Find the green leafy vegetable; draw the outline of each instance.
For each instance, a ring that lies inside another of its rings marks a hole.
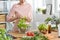
[[[34,32],[35,36],[33,37],[28,36],[20,38],[22,39],[20,40],[48,40],[48,38],[44,36],[44,35],[37,32]]]
[[[39,36],[39,32],[34,31],[34,34],[37,36]]]
[[[45,19],[45,22],[48,23],[48,22],[53,20],[53,19],[49,17]]]
[[[18,26],[17,24],[18,28],[22,28],[27,29],[28,25],[27,23],[26,25],[26,17],[22,18],[19,20]]]
[[[12,40],[11,37],[7,36],[6,34],[6,30],[5,29],[1,29],[0,27],[0,40]]]
[[[47,30],[48,28],[46,24],[40,24],[38,27],[39,30]]]
[[[38,35],[40,36],[28,37],[29,36],[21,38],[21,40],[47,40],[49,39],[42,35]]]

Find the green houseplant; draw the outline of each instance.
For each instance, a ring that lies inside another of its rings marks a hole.
[[[42,12],[42,14],[46,14],[46,9],[41,8],[37,8],[37,12],[40,12],[38,13]]]
[[[26,23],[26,17],[22,18],[19,20],[19,21],[18,25],[17,25],[19,29],[21,32],[21,33],[25,33],[25,32],[29,25],[27,24]]]
[[[46,9],[43,9],[42,12],[44,14],[46,14]]]
[[[42,9],[38,8],[37,11],[40,12],[41,10]]]
[[[53,18],[53,21],[55,21],[55,25],[57,26],[53,27],[52,26],[52,30],[57,32],[58,30],[58,26],[60,23],[60,18]]]
[[[45,22],[48,23],[50,21],[52,21],[52,18],[49,17],[45,19]]]
[[[56,22],[56,28],[59,23],[60,25],[60,18],[59,18],[55,20]]]
[[[56,28],[59,23],[60,25],[60,18],[59,18],[55,16],[54,17],[53,15],[52,20],[56,22]]]

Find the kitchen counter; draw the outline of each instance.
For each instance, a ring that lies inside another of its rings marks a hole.
[[[60,38],[58,38],[58,32],[51,32],[51,34],[47,34],[49,33],[45,34],[46,38],[47,36],[49,40],[60,40]]]
[[[27,36],[25,34],[21,34],[17,32],[9,32],[11,33],[7,33],[13,36],[14,40],[21,40],[19,39],[23,36]]]
[[[49,40],[60,40],[60,38],[58,38],[58,32],[53,32],[49,34],[48,33],[43,35],[47,36],[45,37],[48,37]],[[25,36],[25,34],[21,34],[16,32],[17,33],[10,32],[12,33],[7,33],[11,35],[16,39],[13,40],[21,40],[19,39],[23,36]]]
[[[58,38],[58,32],[53,32],[50,34],[45,34],[46,38],[47,36],[49,40],[60,40],[60,38]]]

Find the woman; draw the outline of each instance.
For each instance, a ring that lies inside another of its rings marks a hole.
[[[18,30],[17,25],[20,18],[26,17],[26,23],[29,24],[31,22],[32,18],[32,10],[31,5],[25,2],[27,0],[20,0],[20,2],[16,4],[14,4],[10,11],[9,15],[7,17],[7,21],[10,22],[14,21],[14,26],[12,31],[14,32],[18,32]]]

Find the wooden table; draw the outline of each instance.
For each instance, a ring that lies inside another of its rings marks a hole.
[[[58,32],[51,32],[49,35],[48,33],[44,35],[47,37],[48,37],[49,40],[60,40],[60,38],[58,38]]]
[[[17,32],[9,32],[11,33],[7,33],[13,36],[14,40],[20,40],[21,37],[26,36],[25,34],[21,34]]]
[[[44,35],[47,37],[48,37],[49,40],[60,40],[60,38],[58,38],[58,32],[53,32],[49,34],[48,33]],[[14,33],[10,32],[12,33],[7,33],[13,36],[14,37],[15,37],[17,38],[13,40],[21,40],[19,39],[23,36],[27,36],[25,34],[15,33]]]

